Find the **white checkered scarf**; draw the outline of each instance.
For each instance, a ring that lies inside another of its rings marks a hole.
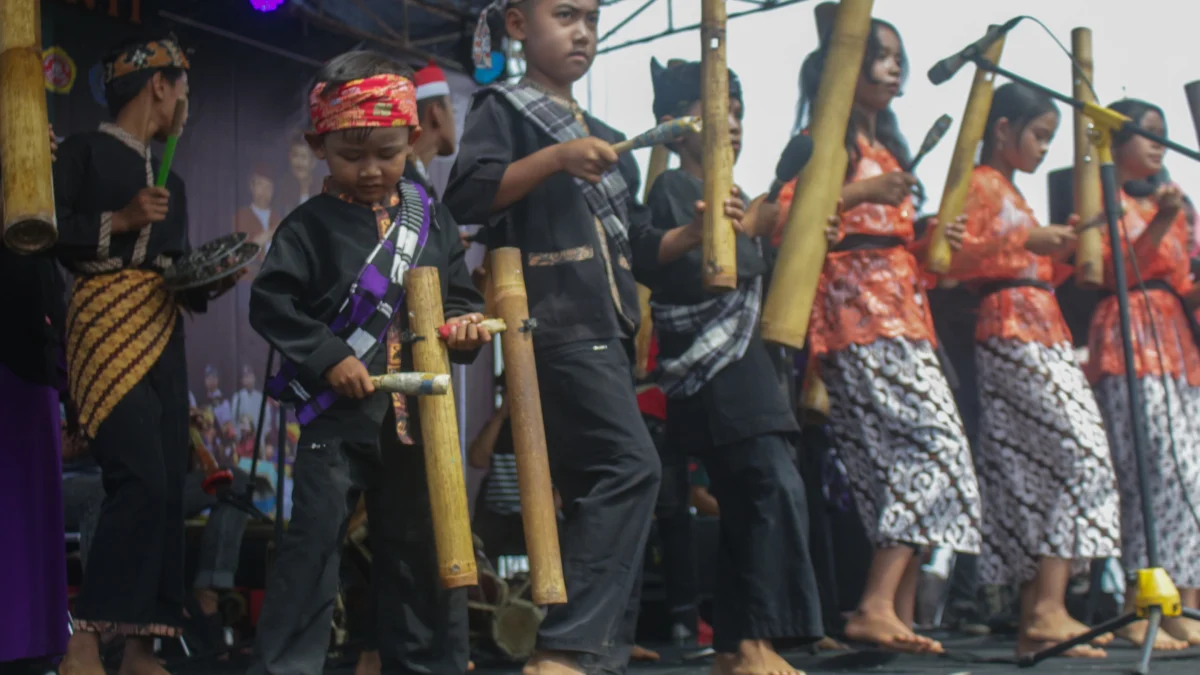
[[[569,110],[535,88],[521,83],[497,83],[488,87],[500,93],[523,115],[558,143],[568,142],[576,139],[588,137],[588,133]],[[596,185],[579,178],[573,179],[582,191],[590,209],[616,244],[618,253],[624,255],[626,259],[632,259],[627,228],[629,189],[617,166],[613,166],[602,178],[600,184]]]
[[[741,281],[736,289],[695,305],[673,306],[650,302],[655,330],[664,333],[696,336],[690,347],[678,357],[669,359],[659,356],[654,377],[656,383],[669,398],[686,398],[695,394],[723,369],[744,356],[759,319],[762,300],[763,280],[761,276]]]

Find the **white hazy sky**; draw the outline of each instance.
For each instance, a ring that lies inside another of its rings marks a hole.
[[[1025,13],[1042,20],[1069,50],[1071,29],[1085,25],[1093,30],[1096,89],[1104,105],[1125,96],[1145,99],[1165,108],[1170,138],[1189,148],[1198,146],[1184,91],[1185,83],[1200,79],[1200,48],[1195,40],[1200,26],[1200,2],[1193,0],[1027,0],[875,0],[873,15],[898,26],[913,69],[904,96],[893,103],[903,130],[915,152],[932,122],[947,112],[956,122],[939,146],[922,163],[918,172],[929,197],[924,210],[936,212],[974,69],[970,65],[949,82],[934,88],[925,75],[934,63],[981,37],[988,26]],[[819,0],[811,1],[731,20],[728,26],[728,63],[741,79],[746,107],[743,150],[735,171],[735,180],[753,195],[768,188],[780,151],[789,139],[798,95],[799,66],[817,42],[813,10]],[[575,96],[600,118],[631,136],[653,126],[650,57],[699,59],[699,31],[691,31],[599,56],[588,78],[577,85]],[[1008,36],[1001,66],[1064,93],[1071,93],[1071,63],[1044,29],[1025,20]],[[1072,164],[1073,146],[1070,115],[1061,107],[1064,117],[1047,159],[1037,174],[1018,176],[1017,183],[1041,218],[1048,214],[1047,172]],[[613,39],[613,43],[656,33],[667,25],[667,0],[658,0]],[[1165,161],[1174,178],[1191,194],[1200,193],[1200,164],[1170,153]],[[642,5],[644,0],[627,0],[602,12],[601,35]],[[685,26],[700,22],[700,0],[674,0],[674,25]],[[754,5],[738,0],[728,0],[729,13],[749,9]],[[644,176],[649,150],[637,152]]]

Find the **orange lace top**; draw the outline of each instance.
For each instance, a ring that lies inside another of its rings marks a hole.
[[[977,291],[989,282],[1012,280],[1035,280],[1058,286],[1070,273],[1070,266],[1055,263],[1050,257],[1036,255],[1025,248],[1030,230],[1041,226],[1033,211],[1013,184],[998,171],[982,164],[974,169],[964,210],[968,220],[962,248],[954,254],[949,276],[966,282]],[[982,342],[994,338],[1052,345],[1071,342],[1071,335],[1052,291],[1034,287],[1014,287],[988,294],[981,300],[976,327],[976,342]]]
[[[808,340],[812,353],[817,355],[843,350],[852,344],[869,344],[879,339],[900,337],[936,343],[920,268],[913,252],[924,246],[925,241],[914,241],[914,207],[910,197],[899,206],[864,203],[842,213],[840,235],[853,234],[900,238],[908,243],[902,247],[831,252],[827,255],[813,305]],[[851,183],[902,169],[896,159],[883,147],[860,135],[857,142],[861,157]],[[780,193],[781,219],[773,238],[777,246],[795,190],[794,180]]]
[[[1200,386],[1200,352],[1195,345],[1184,308],[1174,295],[1163,290],[1148,289],[1149,307],[1142,293],[1136,290],[1130,292],[1130,309],[1137,377],[1168,375],[1175,378],[1185,376],[1191,386]],[[1135,276],[1129,264],[1130,248],[1144,280],[1165,280],[1180,296],[1189,293],[1194,285],[1190,272],[1186,218],[1182,211],[1156,248],[1141,237],[1158,209],[1151,199],[1134,199],[1123,192],[1121,198],[1124,215],[1122,222],[1125,237],[1133,242],[1132,248],[1125,245],[1127,277],[1132,285]],[[1093,315],[1089,335],[1089,359],[1084,369],[1090,381],[1094,383],[1107,376],[1124,376],[1124,367],[1117,298],[1110,295],[1099,303]],[[1110,291],[1115,289],[1111,243],[1105,230],[1104,235],[1105,288]],[[1158,338],[1157,345],[1151,327],[1151,315]]]

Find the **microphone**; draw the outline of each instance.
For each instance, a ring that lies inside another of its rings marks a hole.
[[[776,168],[776,176],[772,183],[766,198],[767,203],[775,203],[784,186],[798,175],[812,155],[813,149],[813,142],[810,136],[806,134],[798,134],[791,139],[782,154]]]
[[[985,36],[954,55],[937,62],[928,72],[928,77],[932,84],[939,85],[950,79],[967,63],[972,61],[1000,39],[1025,17],[1018,16],[1001,25],[994,25],[990,26]]]

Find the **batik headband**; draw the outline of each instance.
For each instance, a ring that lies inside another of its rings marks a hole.
[[[309,97],[311,119],[315,131],[319,134],[353,128],[369,128],[405,126],[415,128],[419,126],[414,84],[407,77],[391,74],[383,74],[347,82],[330,96],[323,95],[328,83],[322,82],[316,84]]]
[[[492,67],[492,40],[488,19],[491,12],[502,12],[505,8],[520,0],[494,0],[481,11],[474,38],[472,54],[475,66],[479,69],[486,70]]]
[[[122,52],[114,59],[104,64],[104,83],[109,83],[118,78],[145,70],[175,67],[186,70],[191,66],[181,47],[173,40],[164,39],[134,45]]]

